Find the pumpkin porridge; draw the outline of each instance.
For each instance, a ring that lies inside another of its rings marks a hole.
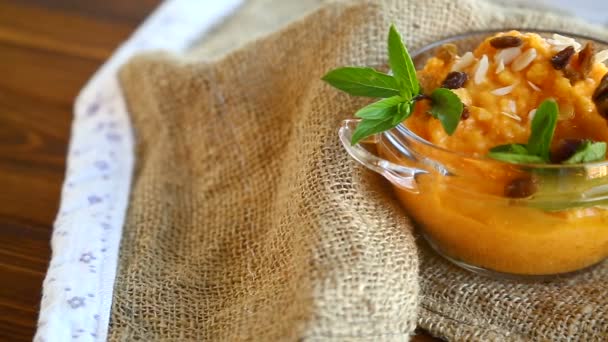
[[[351,66],[332,70],[322,79],[334,87],[353,95],[381,98],[354,113],[358,119],[344,121],[339,133],[343,146],[352,157],[368,168],[382,175],[392,183],[398,198],[433,248],[453,262],[472,271],[496,275],[539,276],[569,273],[598,263],[608,257],[608,162],[606,158],[608,133],[608,43],[544,32],[536,33],[512,31],[492,34],[472,33],[451,38],[424,48],[417,53],[418,71],[395,27],[391,26],[388,37],[388,57],[391,73],[383,73],[371,68]]]
[[[592,45],[582,46],[566,38],[547,40],[536,34],[512,31],[487,39],[473,51],[458,57],[452,46],[446,46],[417,73],[426,92],[440,86],[452,88],[465,106],[460,124],[451,136],[441,129],[441,122],[426,114],[429,104],[420,100],[405,125],[419,136],[437,146],[477,157],[484,157],[492,147],[512,143],[526,143],[531,133],[531,122],[540,103],[551,98],[559,105],[559,116],[551,148],[553,161],[558,162],[568,156],[568,149],[583,140],[608,141],[607,111],[599,112],[600,107],[592,98],[608,72],[608,68],[594,55],[595,61],[589,63],[584,54]],[[451,161],[445,156],[442,161],[448,164],[455,163],[469,172],[467,179],[419,177],[419,194],[396,187],[396,192],[408,211],[442,252],[452,258],[500,272],[523,274],[549,274],[570,272],[595,264],[608,256],[608,210],[598,207],[569,209],[553,211],[524,206],[508,206],[509,198],[534,196],[538,184],[515,171],[482,164]],[[380,152],[385,157],[396,162],[404,161],[381,147]],[[497,195],[505,198],[501,199],[475,194]],[[495,44],[501,41],[507,45]],[[606,59],[605,52],[600,57]]]

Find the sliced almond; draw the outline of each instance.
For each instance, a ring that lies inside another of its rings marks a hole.
[[[486,77],[489,66],[488,56],[484,54],[478,64],[475,73],[474,78],[475,84],[480,84],[486,80]]]
[[[566,48],[570,46],[571,46],[576,50],[574,51],[578,52],[581,50],[582,46],[580,43],[575,43],[573,44],[560,44],[552,45],[552,51],[557,52],[561,51]]]
[[[501,60],[503,61],[504,65],[508,65],[519,56],[521,55],[522,51],[521,47],[512,47],[514,48],[509,48],[501,50],[495,55],[494,59],[495,63],[497,63]]]
[[[500,88],[495,89],[490,92],[494,95],[501,96],[503,96],[511,93],[516,85],[517,84],[514,84],[512,85]]]
[[[467,89],[465,88],[458,88],[460,89],[456,89],[452,90],[460,99],[462,103],[466,106],[470,106],[472,103],[472,99]]]
[[[516,113],[517,109],[516,102],[513,100],[509,100],[508,105],[509,109],[511,113]]]
[[[566,43],[575,41],[574,38],[569,37],[565,36],[555,33],[551,36],[553,36],[553,39],[558,40],[556,41],[566,42]]]
[[[528,85],[535,91],[539,92],[542,90],[539,87],[530,81],[527,81]]]
[[[522,120],[518,115],[502,111],[501,110],[501,114],[506,116],[517,121],[521,121]]]
[[[512,67],[513,71],[517,71],[516,72],[520,71],[524,69],[528,66],[536,59],[537,55],[537,51],[533,48],[529,48],[513,61]]]
[[[553,39],[547,39],[546,41],[551,45],[552,45],[554,51],[560,51],[569,46],[570,46],[574,47],[577,52],[582,48],[582,45],[572,38],[557,34],[553,34]]]
[[[455,62],[453,66],[451,71],[461,71],[466,68],[472,65],[475,61],[475,57],[472,52],[467,52]]]
[[[531,121],[533,120],[535,115],[537,111],[537,109],[532,109],[528,114],[528,120]]]
[[[608,61],[608,49],[598,52],[595,56],[595,62],[598,63],[603,63],[607,61]]]
[[[498,74],[505,70],[504,60],[500,59],[496,68],[496,69],[495,73]]]

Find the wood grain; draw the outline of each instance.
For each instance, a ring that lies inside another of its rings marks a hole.
[[[159,2],[155,0],[124,1],[120,0],[47,0],[0,0],[0,278],[3,284],[0,288],[0,341],[32,341],[41,295],[41,286],[50,255],[49,244],[53,221],[58,208],[60,190],[65,170],[65,159],[72,116],[72,106],[75,96],[91,75]]]
[[[112,52],[158,4],[161,0],[0,0],[0,277],[3,283],[0,287],[0,341],[31,341],[34,333],[41,294],[41,286],[49,259],[52,224],[58,209],[60,191],[65,169],[65,160],[72,116],[72,104],[80,89],[94,72]],[[437,341],[423,333],[418,333],[414,341]]]

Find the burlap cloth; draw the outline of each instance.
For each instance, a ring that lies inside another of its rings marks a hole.
[[[366,102],[336,91],[318,79],[330,69],[344,65],[363,65],[386,69],[386,35],[390,22],[397,24],[411,50],[448,35],[485,28],[530,27],[563,29],[607,38],[607,33],[572,20],[537,12],[504,9],[478,0],[389,1],[332,3],[281,30],[213,62],[202,62],[200,58],[152,54],[136,57],[122,70],[122,78],[138,141],[137,170],[122,243],[111,318],[110,340],[230,341],[247,340],[407,340],[417,325],[440,337],[456,341],[560,341],[608,341],[608,265],[576,277],[549,283],[529,284],[491,280],[462,271],[417,244],[411,223],[394,199],[387,182],[351,161],[336,138],[338,124]]]

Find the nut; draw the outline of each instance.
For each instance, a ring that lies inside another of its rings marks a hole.
[[[593,95],[592,98],[595,104],[599,114],[608,120],[608,73],[603,76],[600,82]]]
[[[569,79],[569,80],[572,86],[573,85],[577,82],[583,79],[582,74],[570,66],[566,66],[562,71],[565,78]]]
[[[608,119],[608,96],[607,96],[595,102],[598,112],[601,116],[607,119]]]
[[[569,46],[559,52],[551,58],[551,63],[556,70],[561,70],[565,68],[569,63],[571,59],[574,55],[576,51],[575,50],[573,46]]]
[[[593,100],[595,100],[608,96],[608,73],[606,73],[602,78],[592,97]]]
[[[521,46],[523,43],[522,39],[518,37],[512,36],[499,36],[501,37],[497,37],[490,40],[490,45],[497,49],[501,49]]]
[[[582,50],[578,54],[578,59],[576,68],[571,65],[566,65],[563,70],[564,77],[568,78],[573,86],[577,82],[583,80],[588,77],[592,69],[594,61],[595,50],[595,46],[593,42],[588,42]]]
[[[592,42],[588,42],[585,46],[579,53],[579,60],[578,58],[579,66],[579,70],[584,79],[588,76],[592,69],[593,65],[593,61],[595,53],[595,44]]]
[[[467,80],[468,80],[468,76],[466,73],[462,72],[454,71],[455,72],[450,72],[446,77],[442,84],[443,89],[444,88],[451,89],[457,89],[463,87]]]

